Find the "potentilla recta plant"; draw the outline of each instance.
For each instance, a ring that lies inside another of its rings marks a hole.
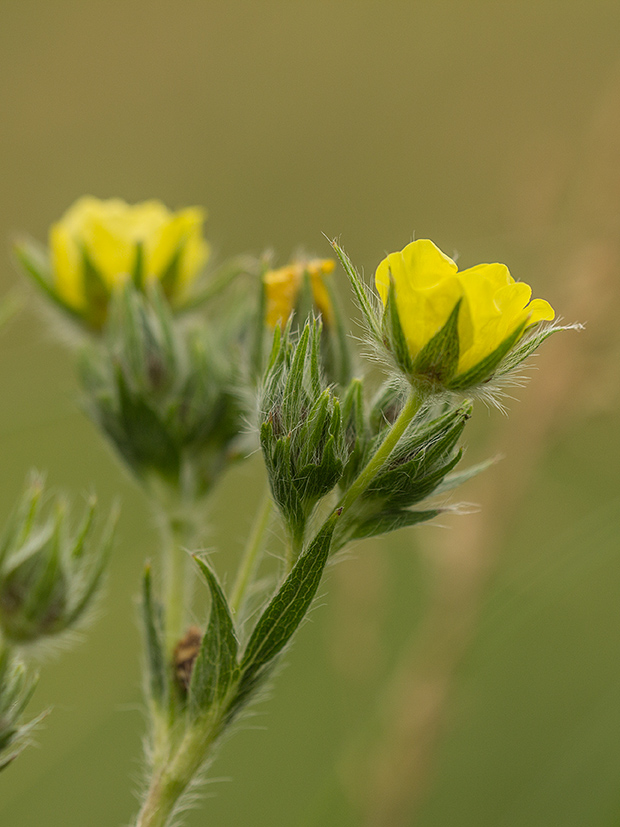
[[[331,245],[353,287],[367,339],[385,372],[379,386],[367,378],[334,289],[336,259],[300,256],[283,266],[245,257],[213,269],[203,234],[204,211],[196,207],[173,212],[156,200],[135,205],[89,197],[81,198],[50,231],[48,248],[26,239],[16,246],[17,260],[73,330],[84,407],[144,492],[161,532],[161,555],[145,565],[141,598],[144,650],[144,694],[149,726],[145,757],[146,779],[136,827],[162,827],[178,821],[186,795],[203,780],[223,735],[257,702],[312,605],[329,560],[352,543],[423,523],[451,509],[444,495],[484,467],[460,469],[462,435],[477,396],[497,397],[503,381],[549,336],[561,328],[549,303],[536,297],[501,264],[482,264],[462,271],[428,239],[415,240],[377,265],[374,290],[365,284],[338,243]],[[12,642],[43,638],[75,621],[99,581],[109,545],[92,557],[70,550],[53,552],[56,524],[50,523],[37,542],[47,551],[24,553],[28,528],[13,529],[0,571],[0,621],[4,648],[0,653],[0,711],[20,744],[27,738],[29,725],[20,719],[31,687],[14,658]],[[211,555],[201,552],[209,498],[224,472],[259,449],[264,462],[264,493],[234,580],[224,589]],[[266,580],[260,568],[274,538],[273,521],[281,523],[284,547],[276,579]],[[197,589],[209,592],[209,615],[196,624]],[[11,608],[17,582],[22,608]],[[29,521],[28,498],[19,519]]]

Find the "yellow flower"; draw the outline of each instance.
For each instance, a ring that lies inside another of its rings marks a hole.
[[[58,299],[84,319],[92,327],[99,328],[105,320],[110,295],[113,289],[131,278],[140,287],[158,280],[171,302],[178,301],[185,293],[208,258],[209,248],[201,233],[206,212],[197,207],[171,212],[159,201],[153,200],[131,206],[120,199],[101,200],[87,196],[78,200],[50,230],[49,238],[53,287]]]
[[[456,263],[442,252],[429,240],[421,239],[406,246],[402,251],[390,254],[378,266],[375,277],[376,286],[385,307],[393,301],[396,314],[385,311],[384,325],[398,360],[411,376],[420,376],[437,381],[448,388],[465,389],[488,379],[528,329],[542,321],[552,321],[555,315],[549,303],[542,299],[531,300],[531,288],[526,284],[514,281],[505,265],[496,263],[479,265],[459,272]],[[395,323],[401,330],[394,330]]]
[[[325,323],[329,326],[333,321],[333,310],[328,291],[323,278],[334,270],[335,262],[331,259],[314,259],[307,261],[298,261],[278,269],[269,271],[263,276],[266,298],[266,308],[265,319],[268,327],[273,328],[279,323],[284,324],[294,310],[302,290],[304,274],[309,277],[313,300],[321,314]]]

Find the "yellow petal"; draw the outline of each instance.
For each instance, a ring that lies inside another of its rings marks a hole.
[[[265,287],[266,309],[265,321],[268,327],[273,328],[279,323],[285,323],[293,311],[301,285],[301,273],[297,265],[288,265],[288,266],[267,272],[263,278]]]
[[[552,321],[555,317],[555,312],[549,303],[543,299],[535,299],[525,308],[529,315],[527,326],[527,328],[541,321]]]
[[[145,271],[147,279],[157,279],[162,277],[176,253],[180,249],[178,286],[184,288],[189,285],[204,265],[208,257],[209,248],[202,235],[202,227],[207,214],[201,208],[189,208],[173,214],[167,213],[144,239],[145,253]]]
[[[384,305],[386,304],[391,276],[397,288],[397,294],[415,288],[428,288],[457,273],[457,264],[442,252],[433,242],[427,239],[420,239],[409,244],[400,252],[390,254],[379,264],[375,276],[375,284]]]
[[[81,273],[82,268],[81,253],[72,235],[62,223],[57,223],[51,227],[49,235],[49,242],[51,262],[55,280],[55,287],[58,294],[68,305],[78,310],[84,306],[85,298]]]
[[[332,273],[335,267],[335,261],[332,259],[315,259],[308,262],[304,265],[304,270],[309,274],[310,278],[313,300],[321,314],[325,324],[332,325],[334,320],[334,315],[331,301],[329,293],[324,281],[324,277]]]

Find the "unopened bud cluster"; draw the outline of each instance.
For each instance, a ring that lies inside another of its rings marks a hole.
[[[116,295],[103,341],[96,343],[86,351],[82,363],[82,377],[90,413],[135,475],[146,484],[162,485],[176,492],[182,491],[197,499],[207,492],[223,469],[241,453],[243,420],[246,415],[243,393],[239,385],[240,374],[234,359],[235,343],[229,340],[223,343],[212,330],[191,328],[174,323],[170,308],[156,284],[145,294],[126,284]]]
[[[336,486],[343,473],[347,456],[339,400],[324,383],[319,362],[321,324],[313,320],[306,325],[297,343],[293,345],[289,326],[282,334],[276,329],[271,357],[265,376],[260,399],[260,439],[272,493],[283,515],[294,545],[300,547],[308,520],[318,502]]]
[[[95,500],[91,500],[81,521],[73,526],[64,501],[58,498],[46,506],[43,502],[43,487],[40,479],[35,479],[28,487],[20,504],[6,530],[0,545],[0,631],[7,642],[22,644],[48,640],[78,626],[84,619],[101,585],[112,542],[114,520],[110,521],[102,536],[95,535]]]

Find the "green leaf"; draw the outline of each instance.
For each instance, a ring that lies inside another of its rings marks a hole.
[[[148,686],[150,695],[153,701],[161,707],[165,705],[168,683],[167,679],[166,660],[164,654],[163,636],[162,607],[154,598],[152,591],[151,570],[150,564],[146,565],[143,580],[143,591],[141,604],[146,646],[148,675]]]
[[[442,512],[442,509],[431,509],[423,511],[410,511],[406,510],[386,511],[368,520],[357,523],[351,535],[351,539],[364,539],[391,532],[398,529],[415,525],[432,519]]]
[[[332,536],[340,512],[335,512],[325,523],[305,552],[301,555],[287,578],[261,615],[251,635],[244,652],[241,664],[242,674],[242,683],[249,680],[279,654],[289,641],[308,611],[318,588],[329,554]]]
[[[420,352],[414,361],[412,368],[413,373],[439,382],[443,384],[453,375],[457,368],[459,357],[458,319],[462,299],[459,299],[445,324],[438,333],[433,336]]]
[[[228,690],[236,672],[238,646],[233,623],[227,601],[213,571],[204,559],[195,554],[194,559],[198,565],[209,587],[211,595],[211,610],[208,628],[203,638],[200,650],[193,667],[189,689],[189,705],[191,717],[196,718],[208,711],[215,702],[222,699]]]

